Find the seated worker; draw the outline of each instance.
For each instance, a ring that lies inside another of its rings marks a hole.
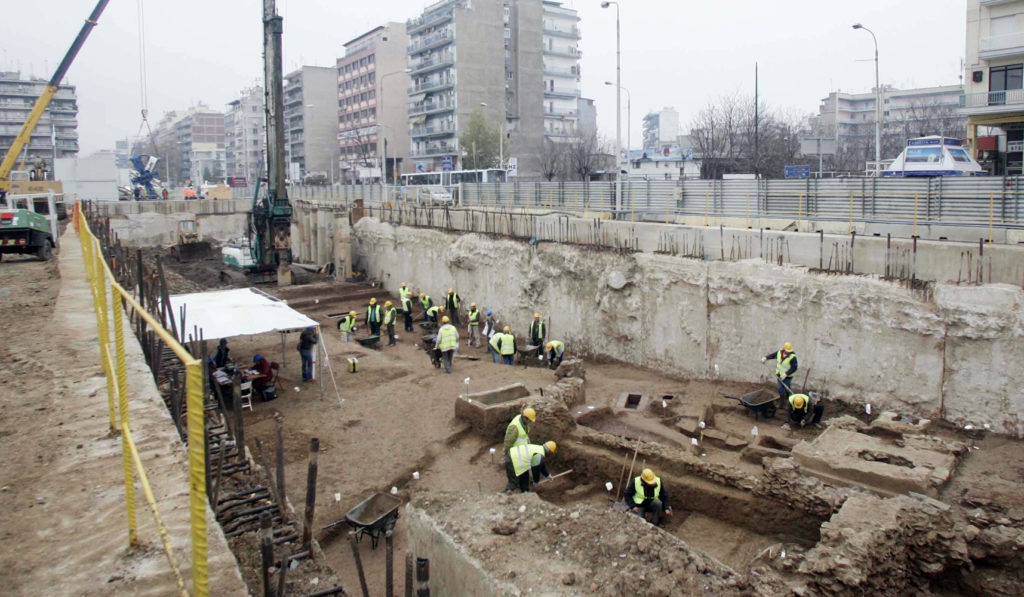
[[[558,340],[551,340],[546,344],[547,358],[550,369],[555,369],[562,363],[564,352],[564,343]]]
[[[264,395],[264,391],[273,381],[274,374],[269,361],[260,354],[256,354],[253,358],[253,369],[257,372],[256,375],[248,375],[248,379],[253,382],[254,393],[262,399]]]
[[[634,482],[626,487],[624,498],[627,505],[632,512],[646,519],[646,513],[650,512],[652,516],[650,522],[656,526],[660,524],[662,514],[671,515],[671,509],[669,498],[660,478],[655,475],[651,469],[645,468],[639,476],[635,477]]]
[[[789,419],[794,423],[802,427],[806,425],[808,421],[807,415],[813,411],[813,417],[810,424],[817,429],[821,429],[820,421],[824,411],[824,405],[820,403],[817,392],[811,392],[809,396],[805,394],[794,394],[790,395],[788,400],[791,408]],[[782,428],[788,430],[791,428],[788,421],[783,424]]]
[[[528,492],[531,471],[534,483],[539,482],[542,475],[546,478],[551,476],[546,467],[546,456],[557,452],[557,444],[553,441],[547,441],[543,445],[525,444],[514,446],[509,453],[509,458],[506,464],[506,469],[511,467],[516,483],[513,489],[517,488],[522,492]]]
[[[213,361],[216,368],[222,368],[230,361],[229,356],[230,349],[228,347],[227,339],[221,338]]]

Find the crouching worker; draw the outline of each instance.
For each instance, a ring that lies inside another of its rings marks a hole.
[[[660,525],[662,514],[671,515],[672,510],[669,502],[669,498],[660,478],[656,476],[651,469],[645,468],[639,476],[635,477],[634,482],[625,489],[625,502],[632,512],[646,519],[646,514],[651,513],[650,522],[655,525]]]
[[[547,355],[547,359],[550,369],[557,369],[563,360],[564,350],[564,343],[558,340],[550,340],[546,345]]]
[[[821,429],[820,421],[823,415],[824,409],[824,405],[820,403],[817,392],[811,392],[809,396],[805,394],[793,394],[789,396],[790,412],[789,418],[792,423],[801,427],[805,426],[809,422],[815,429]],[[790,430],[790,422],[783,424],[783,429]]]
[[[507,469],[511,468],[517,483],[516,487],[522,492],[528,492],[531,473],[534,483],[540,482],[542,475],[545,479],[551,476],[546,467],[546,457],[557,452],[557,444],[553,441],[547,441],[543,445],[525,444],[513,446],[509,452],[509,458],[506,464]]]

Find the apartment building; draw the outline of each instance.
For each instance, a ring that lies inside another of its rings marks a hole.
[[[679,128],[679,114],[673,107],[666,107],[659,111],[651,112],[644,116],[642,125],[643,149],[662,149],[676,144],[680,133]]]
[[[337,178],[337,144],[336,125],[338,117],[337,72],[334,67],[303,66],[284,77],[283,97],[286,155],[288,178],[292,181],[304,180],[311,175],[321,175],[333,183]]]
[[[982,166],[994,174],[1005,175],[1024,175],[1024,0],[968,0],[966,4],[967,18],[964,90],[959,102],[960,114],[967,118],[967,136],[972,154]]]
[[[410,80],[407,65],[408,38],[405,23],[392,22],[375,28],[345,43],[345,56],[337,60],[337,77],[338,119],[336,125],[341,167],[347,180],[358,181],[380,180],[381,166],[386,158],[386,176],[393,181],[399,173],[412,170],[408,163],[409,147],[409,126],[407,118],[407,90]]]
[[[266,168],[266,135],[265,96],[262,86],[256,85],[242,91],[240,96],[227,104],[227,110],[224,115],[225,145],[224,149],[226,166],[225,173],[226,178],[243,178],[250,184],[260,177]]]
[[[225,147],[224,114],[201,104],[186,110],[172,111],[164,115],[154,132],[157,140],[157,156],[162,159],[159,169],[166,181],[173,185],[181,185],[191,182],[196,185],[203,179],[213,182],[223,178],[225,170]]]
[[[32,133],[27,149],[28,156],[45,158],[52,172],[54,158],[75,157],[79,150],[77,126],[77,104],[75,87],[71,85],[61,85]],[[0,71],[0,155],[4,155],[13,143],[36,101],[46,87],[47,81],[43,79],[22,79],[20,72]]]
[[[408,91],[410,138],[410,158],[418,172],[461,168],[466,149],[458,141],[473,113],[480,110],[488,124],[501,130],[503,162],[516,156],[520,176],[538,176],[545,137],[558,141],[571,140],[577,133],[580,72],[578,43],[580,38],[577,13],[558,2],[538,0],[442,0],[427,7],[420,16],[407,22],[411,84]]]
[[[880,93],[882,104],[881,157],[884,161],[893,159],[902,151],[908,138],[930,135],[939,135],[951,137],[963,137],[966,132],[966,119],[957,111],[963,87],[959,85],[938,86],[903,90],[884,85]],[[873,90],[867,93],[855,93],[833,92],[821,100],[818,114],[810,120],[810,127],[816,135],[835,138],[837,142],[837,153],[834,157],[834,169],[851,172],[864,171],[866,163],[874,160],[875,129],[877,96]]]

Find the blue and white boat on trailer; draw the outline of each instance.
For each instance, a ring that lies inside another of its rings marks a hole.
[[[972,158],[960,139],[937,136],[926,136],[907,140],[906,148],[881,175],[888,177],[902,177],[973,176],[985,176],[989,174]]]

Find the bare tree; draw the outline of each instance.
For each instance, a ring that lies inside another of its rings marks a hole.
[[[565,149],[565,162],[569,170],[582,181],[589,180],[590,174],[596,170],[601,162],[601,153],[607,153],[607,144],[602,141],[595,132],[587,132],[582,134],[574,141],[568,144]]]
[[[541,157],[541,175],[545,180],[550,181],[556,179],[564,179],[566,175],[568,156],[570,145],[565,143],[559,143],[545,137]]]

